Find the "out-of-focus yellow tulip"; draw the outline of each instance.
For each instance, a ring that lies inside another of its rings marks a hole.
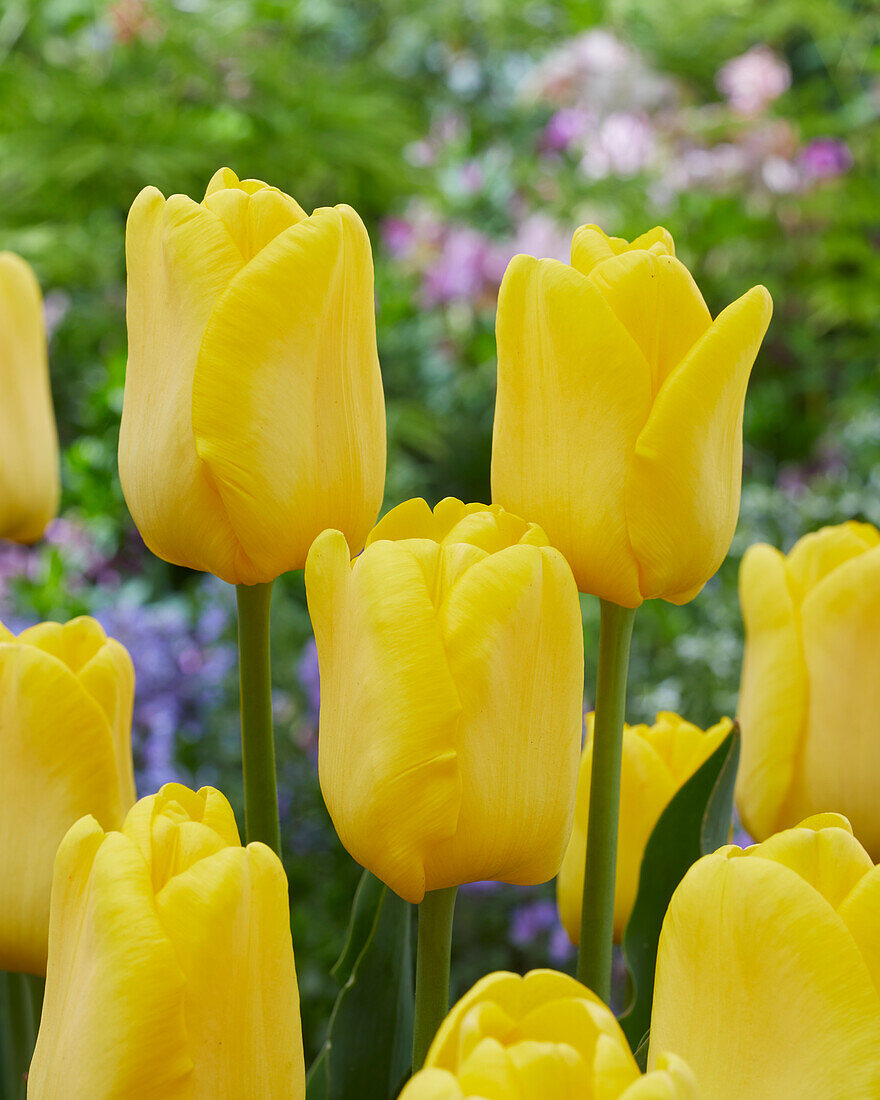
[[[737,789],[738,806],[746,828],[760,840],[810,814],[833,810],[847,814],[856,835],[875,859],[880,859],[880,734],[880,532],[870,524],[850,523],[823,529],[800,540],[787,557],[768,545],[751,546],[743,559],[740,576],[740,597],[747,634],[739,708],[743,742]]]
[[[637,894],[642,859],[647,842],[663,810],[682,785],[709,757],[732,729],[732,722],[725,718],[705,732],[672,712],[660,712],[654,725],[624,726],[615,893],[614,933],[616,941],[621,942]],[[561,921],[574,944],[579,943],[593,748],[593,717],[591,713],[587,718],[587,735],[581,759],[573,831],[557,880],[557,899]]]
[[[555,971],[537,969],[524,976],[499,971],[482,979],[455,1005],[440,1028],[428,1054],[424,1069],[415,1075],[401,1095],[401,1100],[630,1100],[696,1100],[699,1094],[689,1067],[678,1057],[660,1058],[654,1071],[642,1077],[616,1018],[594,993],[571,977]]]
[[[32,270],[25,260],[12,252],[0,252],[0,456],[0,537],[23,543],[36,542],[57,513],[60,492],[58,444],[49,380],[46,334],[40,288]]]
[[[97,621],[83,617],[62,625],[50,621],[27,629],[17,637],[0,624],[0,969],[45,974],[53,861],[58,845],[71,825],[85,814],[93,814],[107,829],[118,828],[135,799],[131,739],[134,674],[128,653],[117,641],[107,638]]]
[[[745,851],[730,845],[698,861],[685,876],[671,900],[660,937],[651,1029],[650,1067],[658,1050],[675,1052],[692,1066],[705,1100],[876,1100],[880,1092],[880,871],[854,837],[845,817],[824,813]]]
[[[181,194],[166,199],[153,186],[143,190],[132,205],[126,232],[129,354],[119,448],[120,478],[130,511],[148,547],[164,560],[213,573],[231,583],[269,582],[285,571],[302,567],[312,539],[327,527],[339,528],[359,550],[379,510],[384,490],[385,452],[384,400],[376,347],[372,257],[366,229],[351,207],[319,208],[309,217],[290,196],[257,180],[240,181],[230,169],[219,169],[200,204]]]
[[[106,832],[89,816],[70,829],[58,850],[53,887],[48,972],[42,1020],[28,1083],[28,1097],[41,1100],[212,1100],[220,1097],[301,1100],[305,1094],[298,993],[290,933],[287,882],[280,860],[269,848],[256,842],[242,848],[231,807],[220,792],[206,787],[196,793],[178,784],[167,784],[158,794],[140,800],[128,814],[121,832]]]
[[[644,599],[660,597],[678,604],[691,600],[718,568],[729,548],[739,512],[744,397],[751,368],[771,316],[771,300],[765,288],[757,285],[713,320],[689,271],[675,258],[672,237],[660,226],[629,244],[588,224],[574,233],[571,265],[519,255],[510,262],[501,287],[497,314],[498,384],[492,458],[492,500],[539,523],[570,562],[580,589],[625,607],[638,607]]]
[[[323,532],[311,549],[306,568],[306,586],[321,671],[319,768],[322,793],[341,841],[355,858],[409,902],[420,902],[426,892],[486,878],[531,885],[556,875],[570,830],[577,776],[583,684],[583,645],[579,601],[569,566],[537,527],[499,509],[446,498],[432,511],[423,499],[410,500],[390,512],[371,533],[365,551],[353,561],[344,537],[337,531]]]

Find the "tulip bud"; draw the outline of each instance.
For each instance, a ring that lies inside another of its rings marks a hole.
[[[877,793],[880,788],[880,742],[877,735],[880,710],[880,532],[870,524],[848,523],[823,529],[800,540],[786,557],[768,545],[754,545],[745,554],[740,571],[740,594],[746,637],[739,710],[742,733],[742,756],[737,785],[738,806],[747,829],[760,840],[776,830],[789,827],[804,816],[832,809],[845,813],[871,856],[880,860],[880,819],[877,812]]]
[[[119,642],[107,638],[99,624],[91,618],[77,618],[63,626],[50,621],[24,630],[17,638],[0,624],[0,969],[45,974],[53,861],[59,843],[70,826],[84,814],[91,814],[108,829],[119,827],[135,799],[131,743],[134,673],[129,655]]]
[[[846,818],[823,813],[746,850],[730,845],[694,863],[673,895],[660,935],[652,1017],[649,1068],[657,1050],[674,1051],[692,1067],[705,1096],[714,1100],[875,1100],[880,1094],[880,953],[876,931],[880,925],[880,869],[856,840]]]
[[[692,1073],[682,1060],[674,1056],[659,1059],[655,1070],[643,1077],[614,1016],[595,994],[571,977],[551,970],[536,970],[524,976],[499,971],[482,979],[455,1005],[440,1028],[428,1054],[424,1067],[404,1089],[400,1100],[454,1100],[488,1098],[495,1100],[677,1100],[697,1100],[698,1093]]]
[[[447,498],[432,511],[422,499],[411,500],[391,511],[371,533],[366,549],[354,562],[342,534],[325,531],[312,546],[306,568],[306,586],[321,671],[319,770],[323,796],[342,843],[355,858],[406,900],[419,903],[426,892],[486,878],[533,885],[556,874],[570,831],[577,775],[583,684],[583,644],[579,601],[570,569],[539,528],[501,510]]]
[[[654,725],[624,726],[615,889],[614,935],[617,942],[621,942],[637,895],[643,854],[653,829],[666,806],[681,787],[716,749],[732,729],[732,722],[726,717],[705,732],[673,713],[660,712]],[[561,921],[574,945],[579,943],[593,752],[593,714],[587,715],[587,735],[581,759],[573,830],[557,880],[557,899]]]
[[[758,285],[713,319],[689,271],[675,258],[672,237],[658,227],[629,244],[586,225],[574,234],[571,265],[519,255],[510,262],[501,287],[497,314],[498,382],[492,457],[492,500],[540,523],[571,564],[580,590],[630,608],[657,596],[681,605],[694,597],[722,563],[730,544],[738,517],[741,477],[743,405],[749,374],[772,312],[769,293]]]
[[[120,479],[129,509],[149,549],[167,561],[212,573],[231,583],[269,582],[286,570],[302,568],[310,543],[324,528],[338,527],[359,550],[378,512],[384,491],[385,451],[384,401],[376,347],[372,257],[366,229],[351,207],[319,208],[309,217],[290,196],[257,180],[240,181],[228,168],[216,172],[201,204],[179,194],[166,200],[154,187],[145,188],[133,203],[126,230],[129,356],[119,446]]]
[[[59,847],[53,885],[48,974],[41,1026],[28,1081],[28,1096],[40,1100],[92,1100],[115,1097],[131,1100],[206,1100],[219,1097],[303,1100],[305,1093],[299,1002],[290,933],[287,881],[278,856],[259,842],[242,848],[231,807],[221,793],[207,786],[196,793],[181,785],[167,784],[155,795],[140,800],[130,811],[120,832],[104,832],[91,816],[79,819]]]
[[[56,516],[60,493],[58,443],[49,380],[46,335],[40,289],[33,272],[25,260],[12,252],[0,252],[0,438],[0,537],[23,543],[32,543],[41,537],[47,524]]]

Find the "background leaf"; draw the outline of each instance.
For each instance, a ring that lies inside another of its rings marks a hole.
[[[736,725],[715,751],[678,791],[661,814],[647,843],[641,866],[638,894],[624,936],[623,947],[630,981],[631,997],[629,1008],[619,1021],[643,1069],[647,1056],[646,1036],[649,1030],[658,942],[663,921],[671,896],[693,862],[729,842],[735,782],[740,753],[740,733]]]
[[[329,1021],[327,1038],[307,1077],[307,1100],[344,1100],[357,1095],[362,1100],[394,1100],[411,1068],[413,1032],[413,980],[410,905],[365,870],[354,897],[346,944],[332,972],[342,986]]]

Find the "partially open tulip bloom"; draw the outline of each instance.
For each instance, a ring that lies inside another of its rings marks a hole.
[[[642,1076],[615,1017],[594,993],[571,977],[555,971],[537,970],[523,976],[499,971],[482,979],[455,1005],[440,1028],[428,1054],[424,1067],[405,1087],[400,1100],[634,1100],[697,1100],[699,1094],[691,1070],[677,1057],[660,1058],[653,1072]]]
[[[297,984],[290,933],[287,881],[279,858],[259,842],[242,848],[231,807],[220,792],[206,787],[196,793],[178,784],[168,784],[157,794],[140,800],[128,815],[121,832],[104,832],[91,816],[79,820],[61,843],[55,865],[47,983],[40,1031],[28,1082],[28,1096],[34,1100],[212,1100],[219,1099],[304,1100],[304,1071]]]
[[[730,845],[698,861],[683,878],[670,903],[660,936],[652,1019],[649,1067],[658,1051],[672,1051],[689,1062],[706,1100],[874,1100],[880,1093],[880,871],[853,835],[845,817],[824,813],[745,851]]]
[[[880,859],[880,816],[877,797],[880,790],[880,533],[873,525],[853,522],[825,528],[800,540],[786,557],[769,545],[755,545],[746,552],[740,571],[740,597],[747,634],[739,707],[743,741],[737,795],[740,814],[751,834],[760,840],[810,814],[833,810],[847,814],[856,835],[875,859]]]
[[[692,599],[722,563],[730,544],[739,512],[744,398],[751,368],[770,319],[772,302],[764,286],[754,287],[713,319],[689,271],[675,258],[672,237],[660,226],[629,243],[587,224],[573,235],[571,265],[519,255],[510,262],[501,287],[497,314],[498,382],[492,457],[492,500],[541,524],[552,543],[567,556],[580,589],[630,609],[656,596],[680,604]]]
[[[580,741],[583,676],[582,628],[578,597],[571,570],[539,528],[499,509],[447,498],[432,511],[421,498],[392,509],[372,532],[365,550],[354,562],[343,534],[328,530],[314,542],[306,567],[306,585],[321,674],[319,769],[323,795],[341,841],[355,858],[406,900],[419,903],[425,892],[488,878],[529,885],[547,880],[557,873],[571,825]]]
[[[704,731],[673,713],[660,712],[653,725],[624,726],[621,777],[619,826],[615,884],[614,936],[621,942],[637,894],[643,854],[649,838],[663,810],[680,788],[718,747],[732,729],[732,722],[726,718]],[[561,920],[573,943],[579,943],[593,749],[593,717],[591,713],[587,718],[587,735],[581,759],[573,831],[557,880],[557,898]]]
[[[49,621],[27,629],[16,637],[0,623],[0,969],[45,974],[53,863],[58,845],[71,825],[85,814],[91,814],[107,829],[119,828],[135,799],[131,741],[134,676],[131,661],[123,646],[106,635],[96,620],[80,617],[64,625]]]
[[[47,344],[41,293],[35,275],[25,260],[12,252],[0,252],[0,428],[0,537],[23,543],[36,542],[57,513],[60,490],[58,444],[48,373]]]
[[[309,217],[290,196],[257,180],[240,181],[230,169],[217,171],[201,204],[179,193],[166,200],[154,186],[144,189],[133,203],[126,230],[129,353],[119,447],[120,478],[127,503],[148,548],[167,561],[212,573],[232,583],[269,582],[285,571],[302,567],[311,541],[328,526],[342,530],[354,548],[359,550],[378,513],[384,490],[385,454],[384,400],[376,347],[372,257],[366,229],[351,207],[319,208]]]

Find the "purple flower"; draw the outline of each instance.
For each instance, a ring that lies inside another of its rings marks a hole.
[[[320,677],[317,650],[315,641],[312,637],[305,643],[297,667],[297,675],[306,697],[309,720],[316,726],[318,722],[320,709]]]
[[[543,132],[540,142],[540,149],[545,152],[563,152],[573,144],[582,140],[595,120],[591,112],[577,107],[565,107],[556,111],[549,120]]]
[[[523,948],[534,942],[540,936],[551,932],[559,925],[556,904],[545,898],[519,906],[514,910],[510,926],[510,940],[516,947]]]
[[[802,151],[799,158],[801,167],[805,175],[812,180],[828,179],[844,174],[852,167],[853,161],[852,153],[844,141],[833,138],[817,138],[810,142]]]
[[[412,223],[403,218],[395,217],[388,217],[382,223],[381,230],[383,243],[390,255],[396,259],[405,259],[412,250],[415,239],[415,232]]]
[[[440,254],[428,267],[423,278],[422,292],[424,304],[429,308],[439,304],[456,300],[468,300],[477,297],[483,289],[486,279],[485,266],[489,251],[489,242],[481,233],[474,229],[462,226],[455,226],[449,229],[442,244]]]
[[[760,113],[774,100],[787,91],[791,84],[791,70],[785,61],[779,57],[766,45],[756,45],[743,54],[727,62],[719,71],[716,77],[716,86],[725,97],[733,110],[740,114],[751,115]]]

